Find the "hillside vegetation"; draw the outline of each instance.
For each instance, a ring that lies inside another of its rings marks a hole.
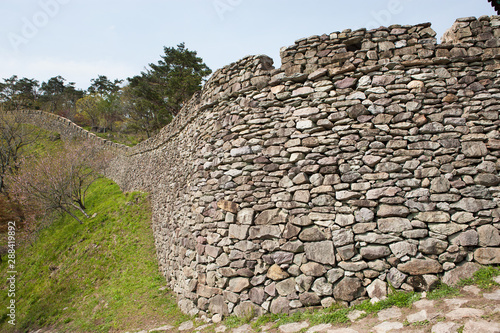
[[[115,332],[149,327],[165,323],[180,322],[186,319],[178,310],[174,298],[164,286],[164,279],[158,271],[152,232],[150,225],[150,211],[147,195],[140,193],[123,194],[117,185],[108,179],[101,179],[92,185],[87,199],[90,215],[96,215],[80,224],[67,215],[58,217],[50,226],[42,230],[33,244],[18,247],[16,251],[16,290],[14,298],[16,302],[16,326],[10,325],[6,306],[0,309],[0,332],[22,332],[41,327],[54,327],[63,332]],[[7,283],[2,283],[1,304],[9,304]],[[5,256],[1,268],[1,279],[7,282],[7,264]]]

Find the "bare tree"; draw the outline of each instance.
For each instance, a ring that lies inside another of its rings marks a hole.
[[[18,164],[24,150],[38,139],[38,130],[33,126],[22,123],[20,116],[9,112],[0,112],[0,193],[6,194],[5,179],[6,175],[11,174],[18,168]]]
[[[30,220],[35,220],[37,213],[48,211],[60,211],[68,214],[80,223],[83,221],[75,214],[75,210],[80,211],[85,217],[89,217],[86,211],[85,198],[88,190],[92,183],[99,178],[106,167],[110,157],[109,153],[95,145],[70,143],[66,145],[60,152],[49,154],[44,156],[27,158],[21,164],[18,171],[9,180],[11,192],[20,203],[30,208],[26,214]]]

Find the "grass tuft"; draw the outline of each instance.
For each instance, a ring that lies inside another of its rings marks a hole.
[[[492,279],[500,274],[500,268],[491,266],[486,266],[488,267],[483,267],[474,273],[472,278],[466,279],[461,280],[458,285],[460,286],[471,285],[475,285],[484,290],[488,290],[496,286],[500,285]]]
[[[394,306],[399,307],[409,307],[415,302],[419,300],[421,296],[421,294],[413,292],[394,291],[388,295],[386,299],[380,301],[374,304],[373,304],[368,300],[366,300],[360,304],[353,307],[358,310],[364,311],[368,314],[377,312],[381,310],[389,308]]]
[[[440,282],[437,287],[433,290],[427,293],[427,299],[431,300],[442,299],[440,298],[451,297],[455,297],[460,296],[460,292],[459,288],[449,286],[441,282]]]

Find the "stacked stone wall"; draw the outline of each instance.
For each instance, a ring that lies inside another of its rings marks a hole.
[[[19,110],[21,111],[10,112],[9,110],[8,114],[12,114],[16,117],[15,120],[24,123],[28,123],[47,130],[59,133],[64,140],[68,140],[81,139],[90,141],[102,146],[125,153],[129,147],[101,138],[77,125],[68,119],[54,114],[36,110]]]
[[[340,32],[302,39],[281,51],[282,67],[274,70],[270,57],[252,56],[218,70],[176,118],[162,133],[118,156],[109,174],[126,190],[143,189],[152,194],[154,232],[159,264],[171,288],[178,294],[180,307],[187,313],[234,314],[290,311],[304,307],[384,297],[390,285],[398,289],[421,291],[431,288],[441,278],[448,284],[478,268],[478,264],[500,264],[500,160],[500,16],[458,19],[439,45],[429,24]]]

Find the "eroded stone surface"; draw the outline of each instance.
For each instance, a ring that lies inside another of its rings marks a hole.
[[[453,286],[457,284],[461,279],[467,279],[472,277],[473,275],[481,266],[475,263],[468,262],[464,264],[449,271],[445,273],[442,279],[443,283]]]
[[[454,322],[441,322],[432,326],[432,328],[431,332],[434,333],[454,333],[462,326]]]
[[[466,322],[466,323],[463,330],[464,333],[479,333],[477,332],[486,333],[496,333],[500,332],[500,324],[498,323],[493,323],[488,321],[482,320],[474,321],[476,320],[470,320]]]
[[[469,308],[460,308],[452,311],[446,314],[446,318],[449,320],[460,320],[466,318],[480,318],[484,313],[485,312],[479,309]]]
[[[402,323],[398,322],[384,322],[380,324],[373,327],[373,328],[376,333],[385,333],[394,330],[401,330],[404,326]]]
[[[395,307],[393,307],[379,311],[377,315],[379,320],[384,321],[392,319],[397,319],[401,318],[402,314],[401,310],[399,308]]]
[[[291,333],[298,332],[305,328],[309,327],[309,323],[305,322],[301,322],[297,323],[293,323],[281,325],[279,328],[279,331],[283,333]]]

